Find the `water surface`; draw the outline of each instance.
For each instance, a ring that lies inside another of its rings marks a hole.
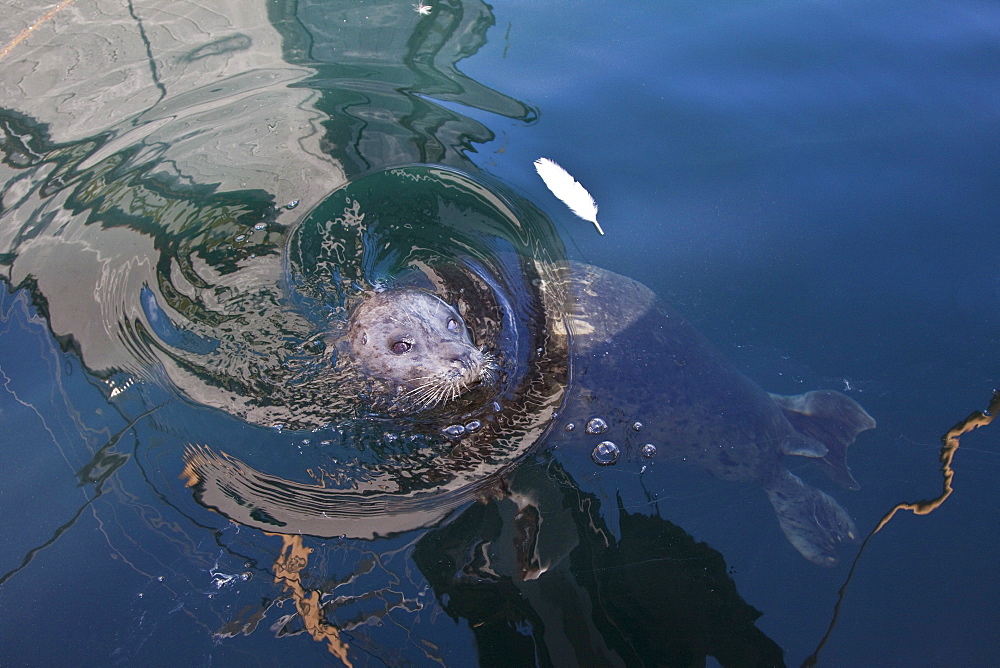
[[[846,392],[879,421],[849,453],[860,492],[837,491],[803,459],[794,472],[834,493],[866,534],[894,504],[938,495],[940,436],[972,411],[985,408],[997,383],[996,356],[1000,277],[997,267],[1000,14],[991,3],[593,2],[432,2],[426,15],[406,1],[112,5],[19,5],[0,27],[0,263],[5,287],[0,305],[0,408],[7,434],[1,449],[0,656],[15,666],[74,661],[133,663],[169,655],[186,664],[320,660],[344,650],[354,665],[584,661],[597,650],[633,663],[677,663],[710,655],[724,665],[803,663],[823,637],[858,547],[847,547],[832,570],[806,563],[786,542],[761,491],[657,460],[648,470],[593,466],[605,483],[574,479],[541,452],[512,479],[560,519],[575,552],[543,580],[517,580],[509,563],[495,565],[498,581],[455,577],[474,545],[509,542],[514,512],[508,501],[460,504],[431,529],[416,521],[383,538],[280,535],[226,519],[186,487],[185,452],[195,444],[297,485],[350,486],[400,453],[386,442],[366,449],[353,469],[342,467],[348,438],[322,418],[327,332],[342,324],[358,285],[397,279],[409,262],[458,253],[427,227],[412,233],[391,225],[347,241],[343,273],[296,279],[286,252],[297,229],[339,188],[390,168],[429,163],[468,174],[495,191],[525,225],[472,234],[466,247],[490,277],[568,257],[639,279],[682,312],[745,372],[769,391],[791,394],[823,388]],[[868,544],[846,592],[837,626],[819,656],[821,664],[987,665],[997,642],[997,509],[992,492],[1000,470],[994,426],[965,435],[955,461],[954,495],[927,517],[900,514]],[[604,236],[568,213],[535,176],[532,160],[553,157],[583,182],[599,202]],[[414,429],[410,435],[431,451],[449,442]],[[309,619],[311,593],[323,593],[324,616]],[[650,502],[616,507],[615,488],[628,500],[648,491]],[[647,587],[629,601],[613,598],[639,581]],[[617,537],[614,550],[600,545],[602,531]]]

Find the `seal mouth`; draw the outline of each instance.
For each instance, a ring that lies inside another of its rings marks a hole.
[[[400,395],[395,402],[396,407],[412,411],[424,411],[443,406],[456,400],[470,390],[494,386],[498,379],[499,365],[495,354],[481,349],[478,359],[468,360],[457,360],[457,366],[452,367],[445,375],[437,374],[416,378],[414,386]]]

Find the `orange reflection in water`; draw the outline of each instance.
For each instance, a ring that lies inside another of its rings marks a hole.
[[[803,668],[815,666],[819,658],[819,654],[831,636],[839,617],[839,613],[851,580],[863,554],[873,536],[886,526],[899,510],[910,510],[919,515],[927,515],[942,505],[952,492],[955,473],[952,467],[953,458],[959,447],[961,436],[978,428],[990,424],[1000,409],[1000,392],[995,390],[988,407],[985,411],[975,411],[948,431],[942,438],[942,446],[940,457],[943,480],[943,491],[939,496],[929,500],[909,503],[899,503],[889,511],[866,537],[856,556],[846,579],[839,591],[832,617],[825,634],[812,654],[803,661]]]
[[[353,667],[347,655],[348,646],[340,638],[338,629],[327,621],[323,613],[319,591],[305,591],[301,581],[301,572],[307,566],[309,556],[313,550],[303,545],[301,535],[268,534],[280,536],[283,541],[282,550],[274,564],[275,582],[284,585],[284,589],[291,594],[299,614],[307,630],[314,640],[327,643],[329,652],[336,656],[348,667]]]
[[[64,0],[59,4],[53,8],[36,21],[34,24],[25,29],[20,33],[7,45],[0,51],[0,59],[6,57],[14,48],[28,37],[34,30],[47,21],[51,19],[59,12],[70,4],[75,0]]]
[[[953,456],[960,446],[959,437],[977,428],[990,424],[1000,408],[1000,391],[995,391],[987,410],[973,412],[964,420],[955,425],[949,432],[942,437],[943,447],[939,458],[942,463],[943,485],[943,491],[941,495],[933,499],[911,503],[901,503],[896,506],[883,518],[872,532],[874,534],[881,530],[899,510],[910,510],[919,515],[927,515],[941,505],[953,492],[954,471],[952,467]]]

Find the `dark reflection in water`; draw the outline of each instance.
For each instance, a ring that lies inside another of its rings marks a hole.
[[[450,617],[465,619],[475,634],[481,665],[586,665],[597,657],[611,663],[613,657],[627,665],[701,666],[709,655],[725,666],[784,666],[782,649],[753,625],[761,614],[743,601],[729,576],[723,556],[662,517],[627,512],[617,497],[617,531],[602,519],[600,498],[584,492],[558,463],[544,455],[520,467],[510,481],[511,488],[524,490],[499,501],[475,505],[445,527],[428,533],[417,544],[412,559],[428,579]],[[564,522],[559,539],[552,541],[550,525],[540,532],[542,523]]]

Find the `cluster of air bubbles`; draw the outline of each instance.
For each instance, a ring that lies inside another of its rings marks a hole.
[[[607,431],[608,427],[606,421],[599,417],[594,417],[588,421],[585,430],[587,434],[594,435],[601,434]]]
[[[592,460],[599,465],[606,466],[614,464],[619,459],[620,451],[617,445],[610,441],[604,441],[595,446],[592,452]]]
[[[655,456],[656,452],[656,446],[651,443],[647,443],[642,446],[641,451],[642,455],[647,458],[651,458]]]
[[[251,230],[245,233],[238,234],[234,239],[235,242],[240,243],[247,241],[254,232],[261,232],[267,230],[267,223],[262,221],[256,223],[252,226]],[[293,207],[287,206],[285,208],[291,208]]]
[[[472,420],[465,424],[455,424],[445,427],[441,430],[443,434],[451,438],[459,438],[468,433],[474,433],[480,430],[484,424],[479,420]]]

